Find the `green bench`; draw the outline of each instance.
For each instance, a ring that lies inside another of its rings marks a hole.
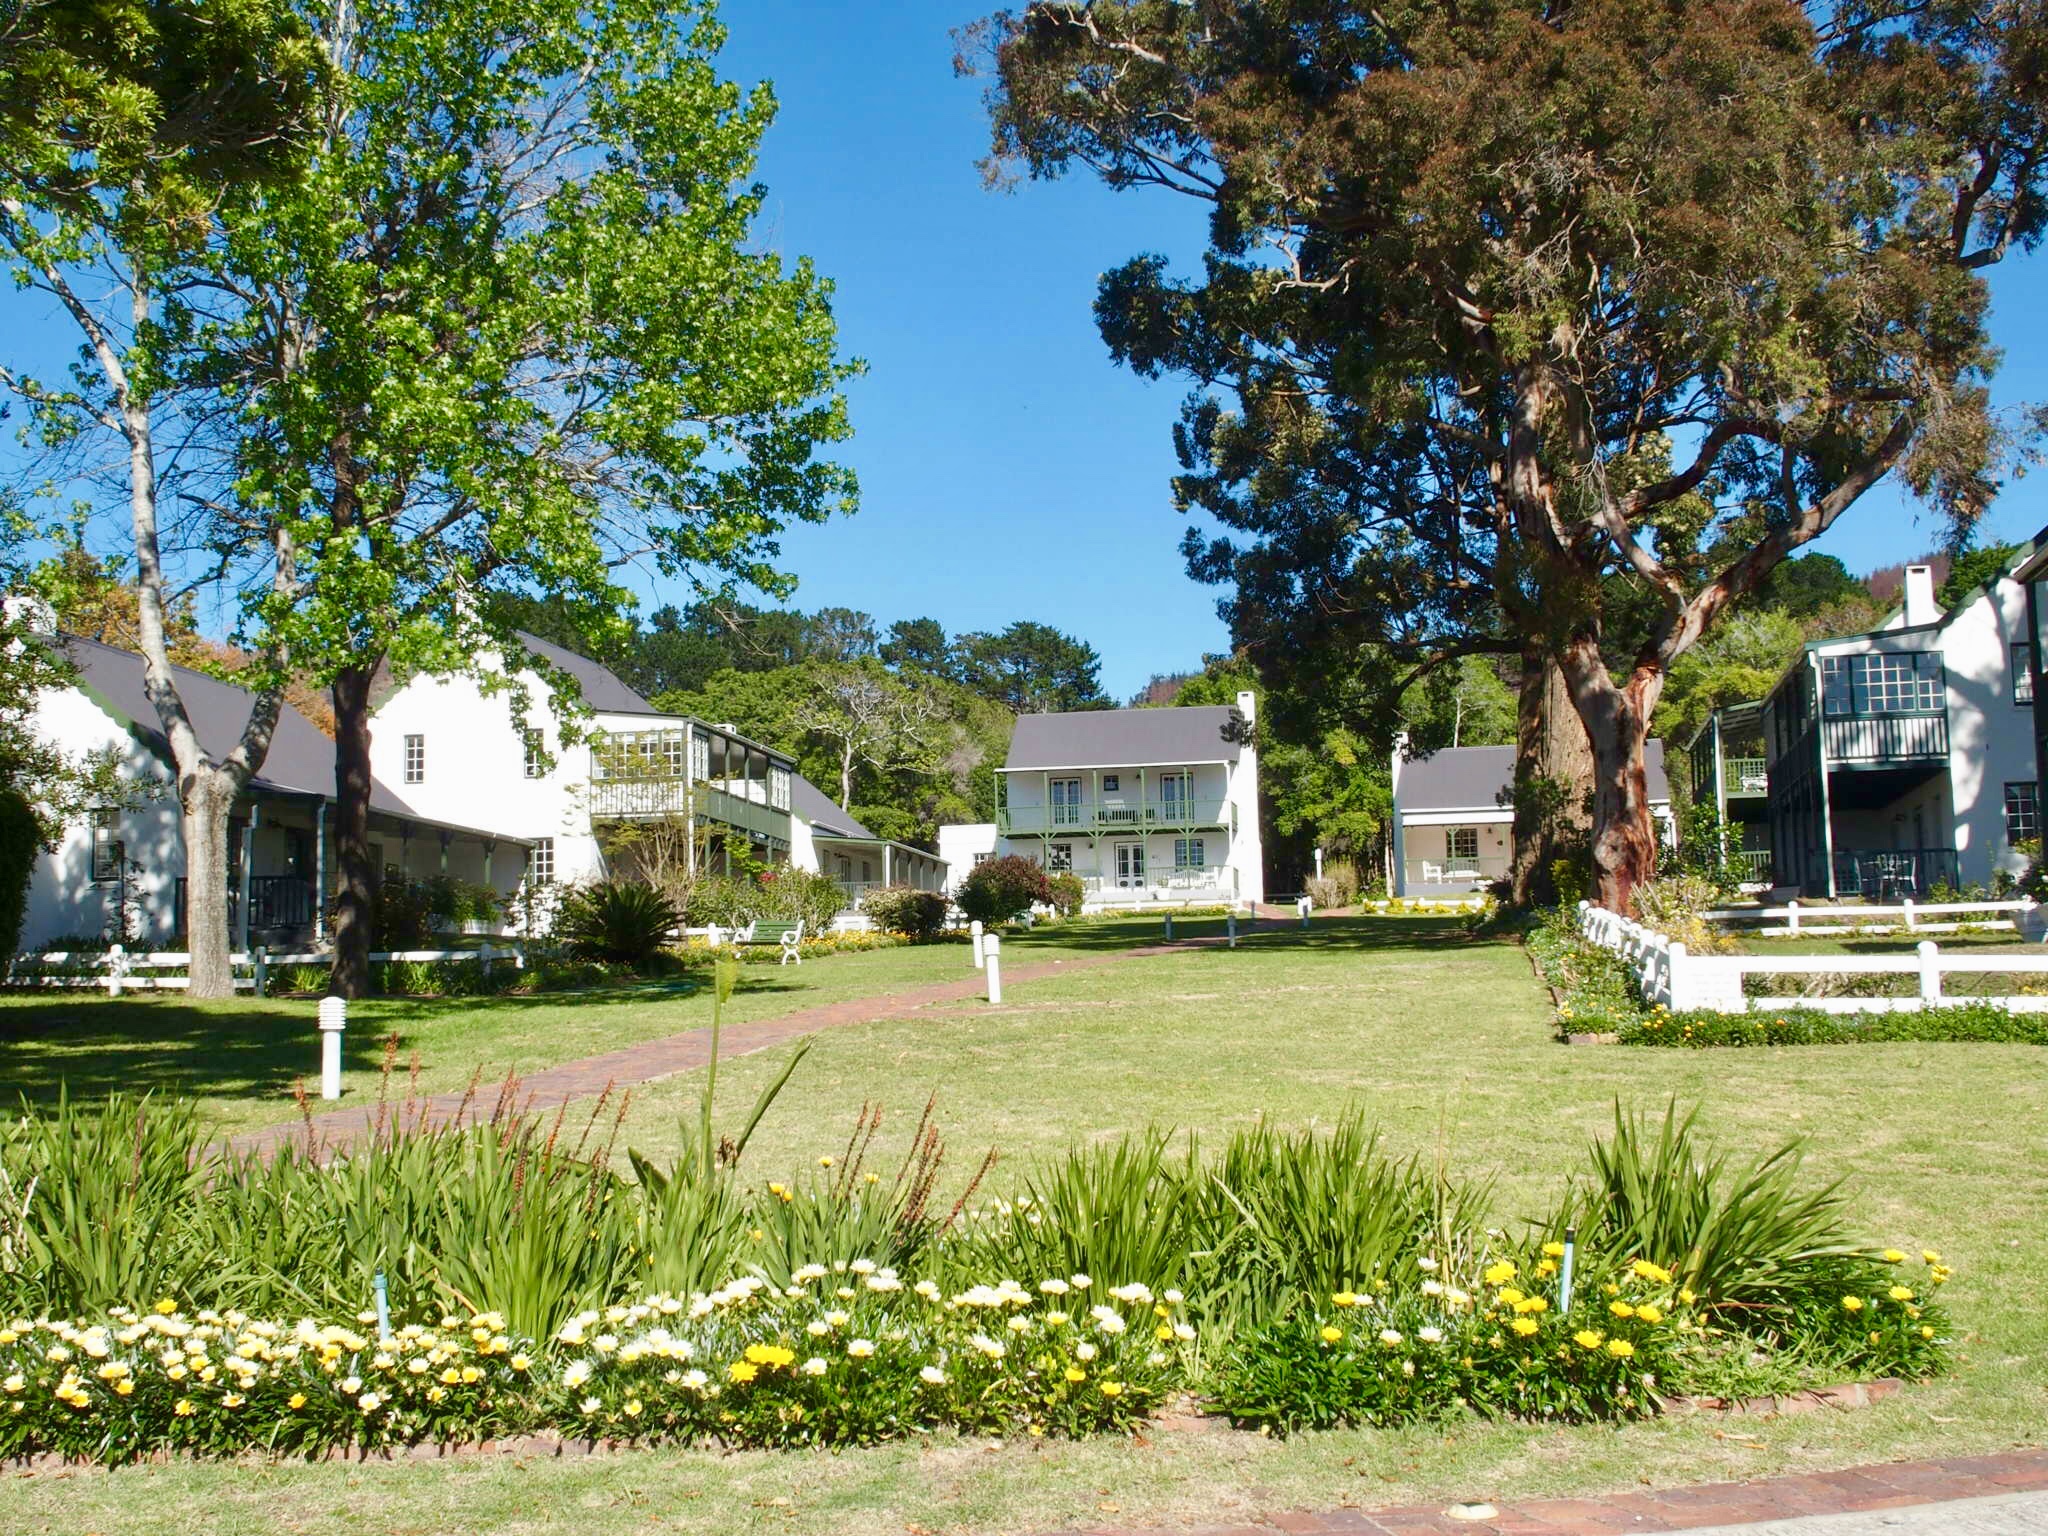
[[[743,930],[736,933],[733,942],[742,946],[758,946],[779,945],[781,950],[780,964],[786,965],[792,958],[801,966],[800,945],[805,924],[801,921],[755,919]]]

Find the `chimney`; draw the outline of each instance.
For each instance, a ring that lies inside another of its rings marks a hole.
[[[1256,696],[1251,690],[1237,692],[1236,699],[1236,709],[1247,725],[1256,724]]]
[[[1934,623],[1941,618],[1941,610],[1936,600],[1932,566],[1924,564],[1908,565],[1904,573],[1902,593],[1903,605],[1903,622],[1906,627],[1917,627]]]

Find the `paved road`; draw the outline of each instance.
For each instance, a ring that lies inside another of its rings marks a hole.
[[[2048,1492],[2021,1493],[1880,1510],[1779,1520],[1762,1523],[1696,1529],[1689,1536],[2048,1536]]]

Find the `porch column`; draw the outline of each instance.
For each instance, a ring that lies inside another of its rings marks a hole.
[[[325,936],[326,872],[326,837],[327,803],[324,797],[316,806],[313,913],[313,936],[316,944],[323,941]]]
[[[1818,769],[1818,792],[1822,837],[1822,854],[1825,871],[1825,893],[1831,903],[1837,898],[1831,804],[1825,724],[1825,703],[1819,658],[1809,653],[1808,660],[1814,705],[1813,727]]]
[[[892,845],[885,842],[882,849],[883,859],[883,882],[885,886],[893,884],[892,863]]]
[[[241,895],[237,925],[240,950],[245,953],[249,951],[253,897],[253,842],[255,832],[260,822],[260,801],[251,800],[250,818],[244,829],[241,863]]]

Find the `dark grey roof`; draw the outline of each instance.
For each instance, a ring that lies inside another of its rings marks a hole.
[[[1502,796],[1512,788],[1515,750],[1511,745],[1443,749],[1402,763],[1396,796],[1396,807],[1401,813],[1464,810],[1495,810],[1503,805]],[[1651,802],[1668,801],[1670,793],[1664,766],[1664,748],[1661,739],[1652,739],[1645,744],[1646,785]]]
[[[169,767],[172,754],[146,690],[142,656],[81,637],[64,635],[56,642],[75,670],[77,685]],[[333,741],[291,704],[282,704],[267,755],[250,782],[251,792],[335,798],[335,751]],[[253,696],[245,689],[182,666],[173,666],[178,691],[204,749],[217,758],[236,746],[253,706]],[[444,826],[421,816],[380,781],[372,779],[370,804],[374,812]],[[479,836],[504,836],[479,830]]]
[[[576,683],[585,703],[594,711],[614,713],[659,714],[650,702],[629,687],[612,672],[597,662],[524,631],[517,631],[517,639],[533,656],[571,677]]]
[[[1237,712],[1227,705],[1028,714],[1017,718],[1005,765],[1006,771],[1070,768],[1169,766],[1215,762],[1236,763],[1240,754],[1240,743],[1224,738],[1224,728]]]
[[[801,774],[792,772],[791,787],[791,808],[793,813],[812,825],[817,833],[827,836],[873,840],[876,835]]]

